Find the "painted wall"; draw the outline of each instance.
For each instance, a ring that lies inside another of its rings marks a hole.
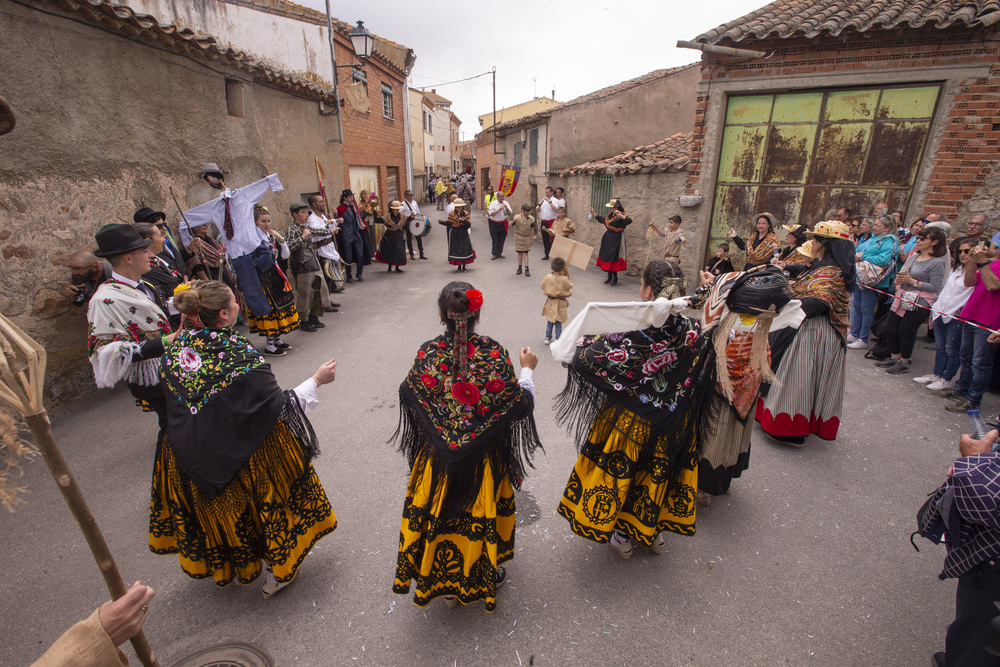
[[[539,97],[517,105],[496,110],[496,124],[500,124],[511,121],[536,113],[559,106],[561,103],[547,97]],[[478,116],[479,124],[483,130],[487,129],[493,126],[493,119],[494,115],[492,110],[485,114]]]
[[[694,130],[696,100],[700,72],[698,67],[691,67],[664,78],[653,80],[603,98],[555,108],[549,121],[551,135],[551,170],[561,170],[589,161],[606,158],[632,149],[639,146],[652,144],[679,132],[690,132]]]
[[[245,86],[245,118],[227,116],[225,77],[234,75],[213,62],[210,70],[191,61],[79,23],[10,4],[0,25],[0,67],[6,74],[2,90],[17,114],[17,128],[0,139],[0,250],[5,258],[0,263],[0,310],[44,345],[49,355],[46,389],[49,400],[60,402],[95,388],[86,353],[86,317],[70,312],[68,300],[60,293],[71,277],[64,263],[73,252],[94,247],[93,234],[107,222],[131,222],[133,212],[144,204],[166,212],[175,231],[180,218],[167,190],[172,186],[183,207],[198,205],[218,195],[196,176],[202,162],[217,162],[227,173],[227,183],[236,187],[277,171],[286,189],[262,200],[273,210],[277,228],[284,229],[290,220],[288,204],[317,189],[314,156],[320,159],[332,184],[338,181],[342,169],[339,145],[325,140],[336,133],[336,118],[319,115],[317,103],[261,86]],[[71,75],[64,65],[75,62]]]
[[[449,176],[453,173],[452,162],[452,149],[451,144],[452,130],[451,113],[446,109],[436,106],[433,112],[433,123],[432,127],[433,141],[433,162],[435,175],[444,176]]]
[[[516,143],[521,143],[522,129],[524,140],[521,150],[521,172],[517,186],[513,194],[509,199],[514,212],[518,213],[522,204],[537,205],[550,179],[546,176],[549,150],[549,133],[547,123],[542,122],[508,130],[506,136],[498,137],[498,150],[504,151],[503,155],[498,156],[502,163],[516,166],[514,160]],[[538,130],[538,160],[536,165],[530,165],[530,135],[532,130]],[[536,194],[532,197],[533,187]],[[492,150],[492,142],[489,148]]]

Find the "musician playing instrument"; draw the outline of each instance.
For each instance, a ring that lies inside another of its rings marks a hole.
[[[415,259],[413,249],[413,243],[414,235],[411,231],[408,225],[421,213],[419,205],[415,202],[413,192],[407,189],[404,193],[404,197],[402,213],[405,217],[407,225],[404,227],[407,247],[410,259]],[[423,260],[427,259],[424,252],[421,236],[416,236],[417,246],[419,253],[419,258]]]
[[[388,265],[388,272],[392,272],[394,267],[397,273],[402,273],[401,266],[406,264],[406,251],[404,243],[404,230],[407,226],[407,221],[401,214],[403,206],[399,201],[393,200],[390,204],[390,210],[388,219],[376,218],[377,222],[385,225],[386,229],[382,236],[376,256],[376,260]]]
[[[596,266],[609,274],[604,283],[613,286],[618,285],[618,272],[626,270],[627,266],[626,249],[624,230],[633,221],[626,214],[620,199],[611,199],[604,207],[611,209],[607,216],[597,216],[593,208],[589,209],[597,221],[604,225],[606,229],[602,238]]]
[[[469,231],[471,224],[470,214],[467,209],[466,202],[460,198],[453,200],[454,209],[448,216],[447,220],[437,221],[448,228],[449,252],[449,263],[457,266],[459,272],[467,271],[467,265],[475,262],[476,254],[472,246]]]

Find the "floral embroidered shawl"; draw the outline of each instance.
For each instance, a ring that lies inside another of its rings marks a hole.
[[[421,345],[406,380],[400,385],[400,423],[394,438],[413,466],[418,457],[427,456],[434,462],[435,475],[448,479],[447,515],[452,516],[462,511],[473,501],[481,486],[484,460],[491,459],[495,479],[500,480],[506,473],[515,487],[519,486],[534,450],[540,446],[533,416],[534,401],[532,395],[519,385],[507,351],[497,342],[485,336],[474,334],[468,336],[468,375],[465,381],[453,382],[453,334],[447,333]]]
[[[147,295],[135,287],[112,278],[102,283],[91,300],[88,309],[88,356],[93,368],[97,387],[109,388],[121,380],[143,386],[155,386],[159,381],[159,359],[149,359],[132,364],[132,357],[142,343],[170,333],[171,329],[166,315]]]
[[[837,266],[823,266],[805,271],[791,285],[791,296],[795,299],[801,299],[814,298],[822,301],[829,307],[829,320],[842,336],[846,337],[849,321],[849,312],[850,296],[845,287],[842,272]]]

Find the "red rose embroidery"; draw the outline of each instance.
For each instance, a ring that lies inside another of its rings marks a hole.
[[[470,342],[468,344],[467,351],[467,355],[470,359],[474,354],[475,352],[475,348],[474,345]]]
[[[473,384],[466,382],[458,382],[453,385],[451,392],[454,398],[460,402],[467,405],[471,405],[479,401],[481,395],[479,389]]]
[[[500,356],[500,352],[497,350],[494,350],[490,351],[490,356],[493,358],[497,358]]]
[[[506,388],[506,384],[503,380],[495,379],[487,382],[485,386],[487,391],[491,393],[497,393],[502,391]]]
[[[657,354],[663,351],[667,346],[667,341],[657,341],[651,345],[651,353]]]
[[[694,331],[689,331],[686,335],[685,343],[689,346],[694,347],[699,337],[698,333]]]
[[[610,351],[607,356],[608,360],[614,363],[623,363],[628,359],[628,355],[625,351],[620,349]]]
[[[437,380],[429,374],[422,374],[420,378],[422,382],[426,387],[431,388],[435,387],[437,384]]]
[[[426,354],[423,350],[419,350],[417,354],[418,358],[421,359],[425,358]]]
[[[442,363],[440,364],[439,365],[439,369],[443,372],[447,372],[448,369],[446,364]]]
[[[661,369],[676,360],[677,356],[675,352],[668,352],[648,360],[643,364],[642,370],[645,375],[653,375]]]

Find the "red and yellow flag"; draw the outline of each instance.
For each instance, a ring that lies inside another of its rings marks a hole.
[[[503,192],[506,197],[510,197],[515,191],[521,169],[506,165],[500,165],[500,182],[497,191]]]

